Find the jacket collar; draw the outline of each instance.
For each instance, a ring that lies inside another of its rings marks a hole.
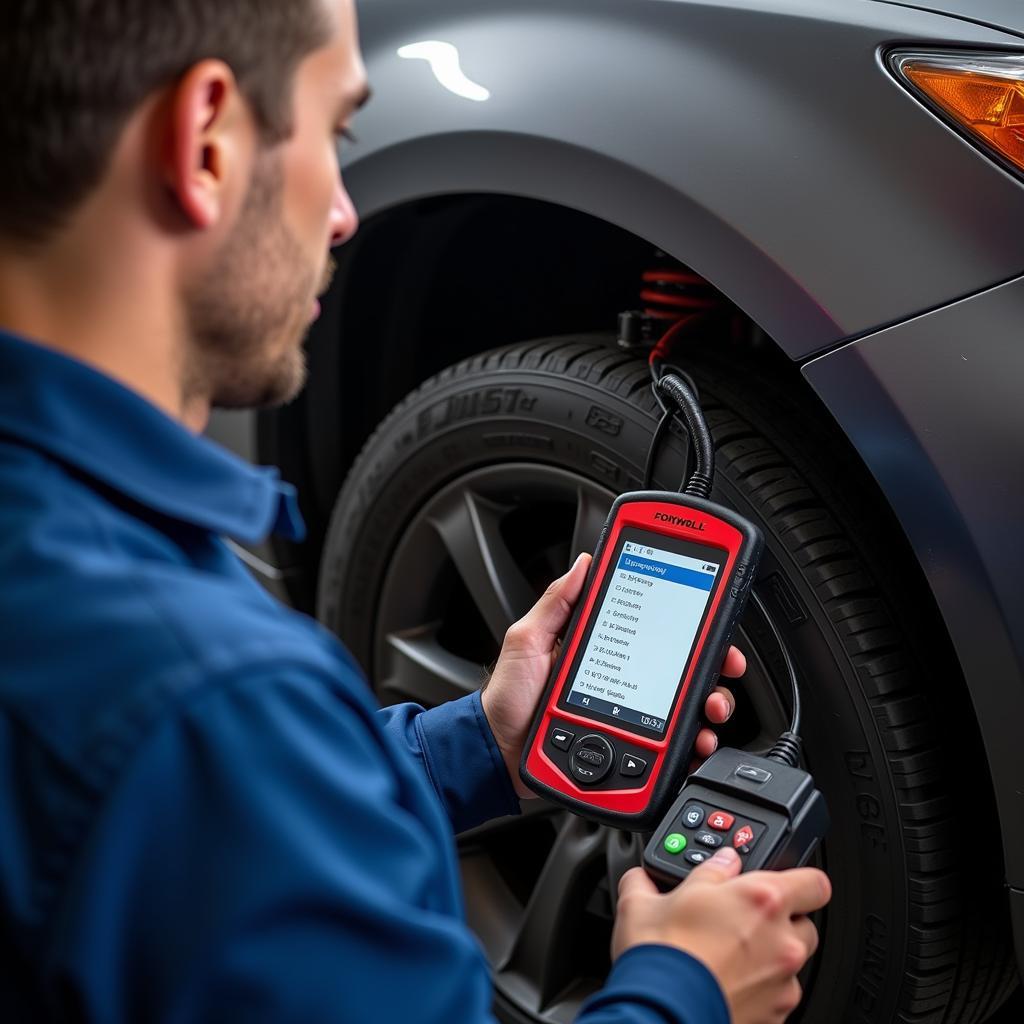
[[[45,453],[160,514],[248,543],[258,543],[273,531],[295,541],[305,534],[294,487],[280,479],[276,468],[252,466],[205,437],[195,435],[139,395],[87,364],[0,330],[0,434],[14,438]]]

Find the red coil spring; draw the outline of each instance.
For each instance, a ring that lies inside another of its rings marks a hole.
[[[640,293],[645,315],[665,322],[667,328],[650,354],[650,362],[665,358],[675,337],[685,329],[692,321],[708,312],[721,308],[722,298],[709,282],[693,272],[677,269],[652,269],[642,273],[643,286]]]

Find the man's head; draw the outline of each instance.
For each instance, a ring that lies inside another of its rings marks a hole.
[[[44,262],[48,252],[70,248],[102,255],[102,227],[136,252],[111,254],[111,262],[130,257],[150,262],[139,274],[162,293],[153,312],[176,322],[152,324],[157,336],[170,329],[176,340],[174,358],[183,401],[239,406],[285,401],[300,388],[303,376],[301,342],[326,283],[329,247],[349,238],[358,224],[337,169],[337,136],[365,95],[365,77],[358,49],[352,0],[36,0],[3,6],[0,24],[0,249],[19,258]]]

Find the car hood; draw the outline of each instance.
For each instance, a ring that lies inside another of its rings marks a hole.
[[[907,7],[956,17],[1015,33],[1024,35],[1024,4],[1019,0],[874,0],[893,6]]]

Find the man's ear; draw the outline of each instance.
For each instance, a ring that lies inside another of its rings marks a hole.
[[[195,64],[176,84],[170,98],[170,116],[165,154],[165,172],[170,191],[188,222],[197,229],[206,229],[218,223],[232,199],[248,179],[255,129],[248,105],[241,96],[233,73],[228,65],[219,60],[209,59]]]

